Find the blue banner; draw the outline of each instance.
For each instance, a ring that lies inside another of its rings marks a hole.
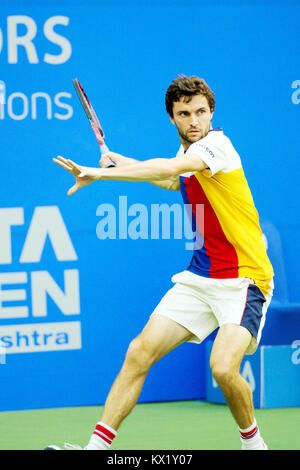
[[[1,354],[0,375],[6,391],[0,399],[0,410],[103,404],[110,387],[123,362],[128,344],[141,330],[162,296],[171,286],[171,276],[187,267],[191,257],[191,238],[179,193],[160,189],[146,183],[97,182],[68,197],[67,191],[73,184],[73,178],[51,161],[59,154],[86,166],[99,166],[99,147],[73,87],[72,79],[76,77],[82,82],[104,128],[110,150],[139,159],[174,156],[179,148],[177,133],[164,108],[164,98],[167,87],[178,74],[203,76],[216,95],[216,108],[213,124],[224,128],[240,155],[260,216],[275,225],[280,232],[292,300],[299,300],[298,280],[299,250],[299,155],[300,77],[298,56],[300,40],[299,23],[300,6],[298,1],[252,2],[115,0],[68,0],[45,2],[2,0],[0,7],[0,156],[1,183],[0,232],[0,339]],[[205,398],[205,347],[186,344],[171,353],[150,371],[140,401]]]

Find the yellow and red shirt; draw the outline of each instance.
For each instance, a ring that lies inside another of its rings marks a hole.
[[[186,152],[187,159],[190,153],[198,155],[207,165],[208,169],[198,172],[187,173],[180,176],[180,187],[184,202],[191,208],[192,224],[195,229],[197,241],[191,262],[188,270],[201,276],[220,279],[244,277],[251,278],[265,295],[270,290],[272,278],[274,274],[272,266],[267,255],[259,222],[259,216],[254,204],[251,192],[244,174],[240,158],[228,137],[224,135],[222,129],[211,129],[205,137],[192,144]],[[199,212],[204,215],[204,220],[198,221],[197,210],[198,205],[203,205],[204,211]],[[182,146],[177,153],[181,155],[184,151]]]

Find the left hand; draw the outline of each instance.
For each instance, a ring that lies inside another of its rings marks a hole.
[[[63,168],[70,172],[75,177],[76,181],[75,185],[74,185],[69,189],[67,194],[70,195],[74,194],[77,190],[83,187],[88,185],[94,181],[99,177],[99,169],[82,166],[77,164],[70,159],[66,159],[60,156],[52,160]]]

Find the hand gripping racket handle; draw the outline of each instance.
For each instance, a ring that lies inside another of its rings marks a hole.
[[[100,144],[100,151],[102,156],[110,152],[109,151],[109,150],[105,143],[101,143],[103,144]],[[116,167],[114,166],[116,166],[114,162],[110,161],[106,166],[106,168]]]

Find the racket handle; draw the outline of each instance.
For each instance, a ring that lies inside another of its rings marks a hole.
[[[105,143],[104,143],[100,145],[100,149],[101,153],[102,156],[110,152],[109,151],[109,150]],[[114,162],[110,161],[106,166],[106,168],[108,168],[115,167],[116,166]]]

